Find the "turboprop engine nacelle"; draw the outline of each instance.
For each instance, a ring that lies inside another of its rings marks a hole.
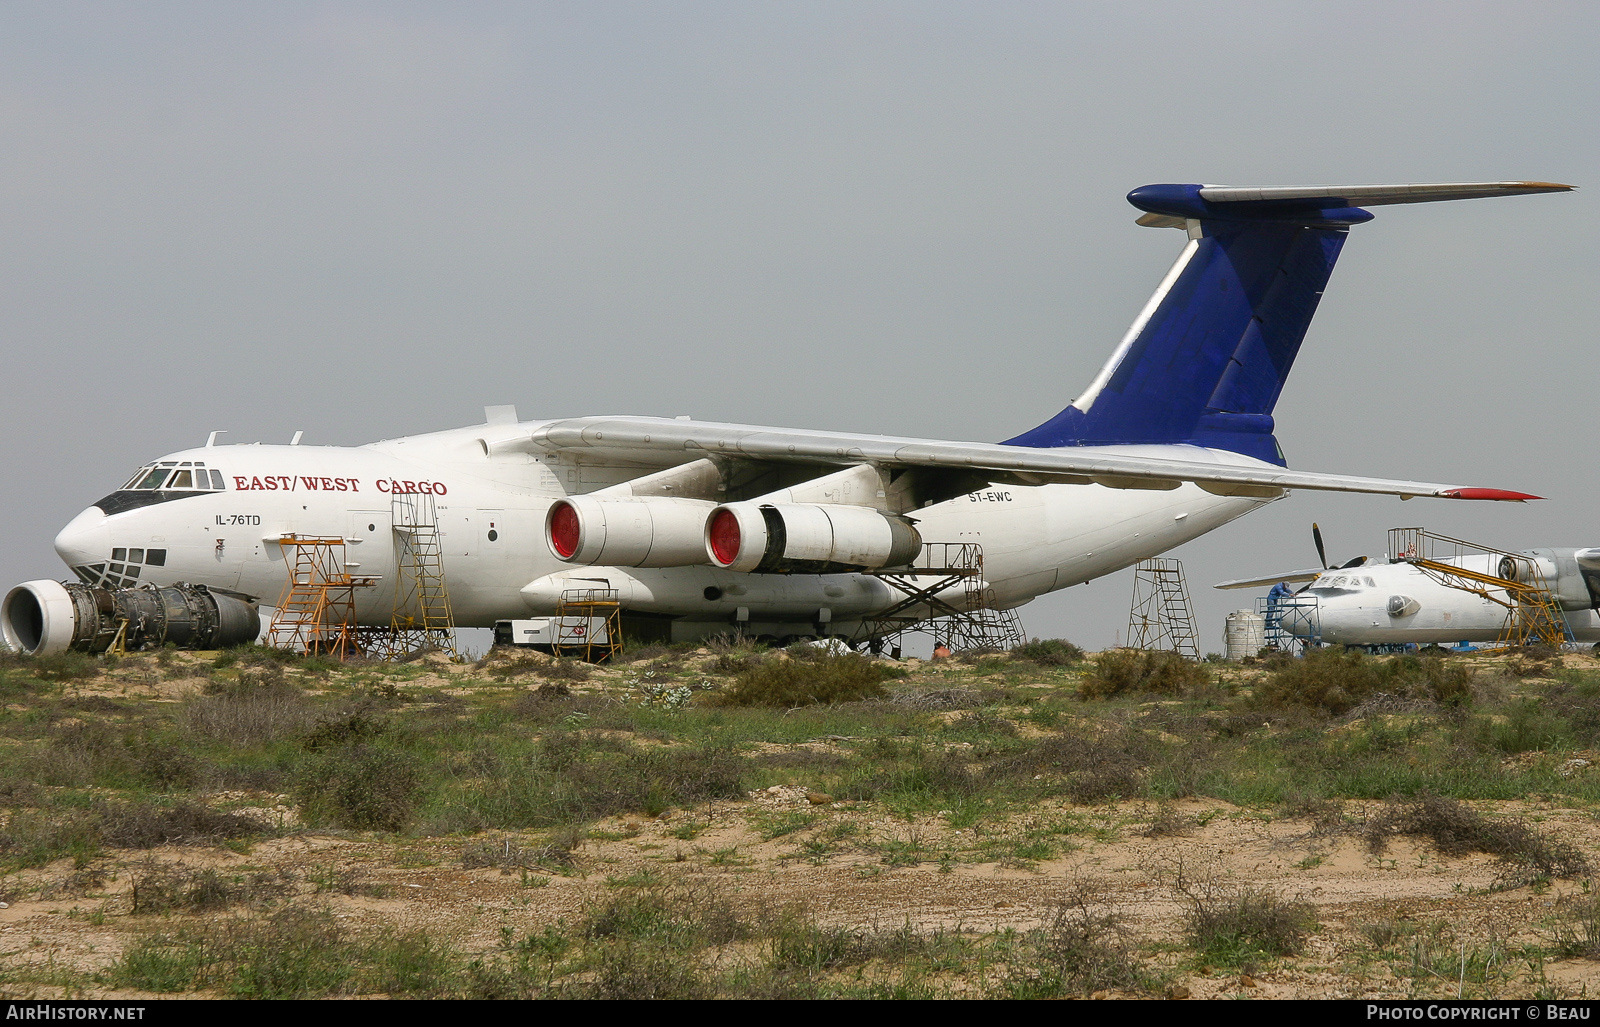
[[[704,553],[714,566],[738,572],[836,573],[910,564],[921,552],[922,538],[910,521],[861,506],[801,504],[772,504],[749,501],[718,506],[704,524]]]
[[[1600,549],[1538,548],[1521,551],[1521,555],[1526,561],[1503,557],[1498,561],[1497,572],[1500,577],[1531,583],[1534,576],[1530,570],[1536,568],[1545,586],[1553,591],[1562,608],[1569,611],[1600,607]]]
[[[92,653],[105,651],[116,639],[121,623],[126,622],[123,643],[131,649],[150,644],[199,649],[219,648],[253,642],[262,628],[256,603],[242,597],[196,585],[179,584],[171,587],[106,590],[76,583],[36,580],[22,583],[11,590],[0,605],[0,637],[8,649],[30,655],[49,655],[70,650]]]
[[[564,563],[652,568],[703,565],[707,561],[702,532],[708,512],[716,506],[712,501],[670,497],[601,499],[593,496],[576,496],[555,501],[546,517],[545,536],[550,551]]]

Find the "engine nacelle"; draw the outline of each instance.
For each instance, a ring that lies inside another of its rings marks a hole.
[[[255,641],[261,630],[257,604],[243,597],[197,585],[179,584],[171,587],[107,590],[71,582],[61,583],[45,579],[25,582],[9,591],[0,607],[0,639],[10,650],[31,655],[49,655],[70,650],[92,653],[106,651],[126,622],[123,640],[128,649],[169,644],[188,649],[220,648]]]
[[[703,565],[707,559],[702,535],[707,514],[715,505],[712,501],[665,497],[606,499],[589,496],[573,496],[554,502],[546,515],[545,536],[550,552],[565,563],[649,568]]]
[[[1527,559],[1521,560],[1503,557],[1496,564],[1496,571],[1500,577],[1535,585],[1542,576],[1544,586],[1551,589],[1563,610],[1573,611],[1600,607],[1600,562],[1595,559],[1596,549],[1540,548],[1521,551],[1519,555]]]
[[[740,572],[836,573],[910,564],[921,552],[922,538],[910,521],[887,515],[869,507],[801,504],[769,504],[752,501],[723,505],[715,509],[705,523],[703,552],[715,567]]]

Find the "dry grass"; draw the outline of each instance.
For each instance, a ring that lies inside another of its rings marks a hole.
[[[1368,820],[1364,833],[1368,848],[1376,854],[1385,851],[1391,836],[1427,837],[1444,856],[1457,856],[1479,851],[1499,858],[1507,875],[1519,882],[1539,878],[1580,876],[1591,868],[1589,860],[1579,848],[1567,842],[1542,836],[1520,820],[1491,821],[1457,800],[1427,794],[1411,799],[1391,799],[1382,811]]]

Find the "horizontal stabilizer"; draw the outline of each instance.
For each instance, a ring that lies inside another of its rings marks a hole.
[[[1370,220],[1373,216],[1362,208],[1370,206],[1482,198],[1573,190],[1571,185],[1539,182],[1502,182],[1494,183],[1440,183],[1357,186],[1246,187],[1166,183],[1141,186],[1128,194],[1129,203],[1148,213],[1137,222],[1147,227],[1179,227],[1177,220],[1279,223],[1331,228],[1344,227]]]
[[[1339,187],[1245,187],[1201,186],[1199,196],[1210,203],[1297,202],[1312,201],[1311,205],[1366,206],[1468,199],[1564,191],[1571,191],[1574,187],[1563,183],[1521,182],[1449,183]]]

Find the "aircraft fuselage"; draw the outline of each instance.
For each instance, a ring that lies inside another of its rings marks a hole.
[[[635,478],[649,469],[626,465],[568,464],[526,453],[491,453],[481,426],[354,447],[243,445],[199,448],[166,455],[152,466],[195,467],[194,481],[223,488],[120,490],[76,517],[55,540],[58,553],[82,580],[111,587],[188,582],[233,589],[273,605],[285,586],[287,571],[280,539],[286,535],[343,537],[351,573],[376,578],[377,585],[357,590],[357,617],[364,623],[387,623],[393,610],[397,575],[390,507],[394,494],[430,494],[437,509],[446,576],[458,625],[490,626],[497,620],[551,612],[562,587],[605,577],[630,611],[675,617],[674,638],[724,631],[742,606],[752,623],[786,631],[815,622],[818,609],[830,609],[836,632],[889,605],[899,597],[870,574],[752,574],[701,566],[648,569],[578,567],[555,559],[544,538],[544,519],[552,501]],[[1092,579],[1191,540],[1271,500],[1211,495],[1190,484],[1169,490],[1107,488],[1098,484],[1026,486],[997,484],[913,511],[922,539],[931,542],[973,542],[983,545],[986,580],[1001,607],[1016,607],[1041,594]],[[1120,451],[1180,447],[1106,447]],[[1255,461],[1222,453],[1228,463]]]

